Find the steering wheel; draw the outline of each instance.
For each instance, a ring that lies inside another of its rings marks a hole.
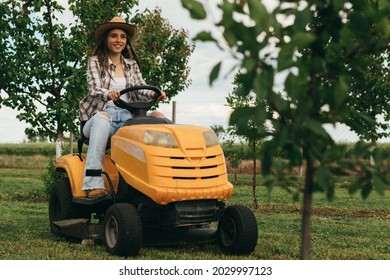
[[[121,99],[118,99],[120,100],[114,102],[116,106],[126,109],[131,112],[134,116],[145,116],[147,111],[155,104],[157,103],[158,98],[162,95],[160,90],[157,88],[153,86],[147,85],[143,85],[139,86],[134,86],[121,90],[120,93],[121,97],[124,93],[133,92],[139,90],[151,90],[155,92],[156,93],[154,97],[149,101],[127,102]]]

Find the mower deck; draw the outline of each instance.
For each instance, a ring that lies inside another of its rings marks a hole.
[[[173,228],[160,228],[162,229],[150,228],[144,229],[143,236],[143,244],[146,246],[163,246],[176,245],[181,242],[189,243],[207,243],[216,241],[216,230],[211,228],[189,227],[175,227]],[[81,240],[90,239],[100,243],[104,238],[104,229],[102,224],[90,223],[89,219],[78,218],[80,219],[72,219],[54,222],[54,224],[60,231],[65,236]]]

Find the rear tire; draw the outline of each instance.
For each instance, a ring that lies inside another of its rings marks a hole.
[[[52,222],[58,221],[77,218],[85,218],[90,219],[90,212],[82,211],[80,206],[72,202],[72,195],[70,183],[68,177],[63,177],[55,180],[51,185],[51,193],[49,201],[49,217],[51,232],[57,235],[62,236],[61,232],[58,227],[57,228]]]
[[[241,205],[234,205],[226,208],[218,224],[217,237],[219,246],[224,253],[231,255],[241,255],[248,254],[254,251],[257,244],[258,232],[257,222],[253,213],[249,208]]]
[[[142,225],[139,213],[133,205],[126,203],[118,203],[110,206],[105,216],[104,225],[104,243],[107,251],[111,254],[125,257],[130,256],[135,256],[138,254],[142,244]]]

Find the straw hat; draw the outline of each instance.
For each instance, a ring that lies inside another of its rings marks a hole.
[[[94,34],[94,38],[95,42],[99,42],[102,36],[109,30],[118,28],[123,30],[127,32],[129,36],[129,41],[133,38],[135,33],[137,29],[135,25],[133,25],[126,23],[124,19],[120,17],[116,16],[115,16],[108,22],[103,23],[101,24],[95,29]]]

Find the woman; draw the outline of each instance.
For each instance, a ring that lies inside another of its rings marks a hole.
[[[154,96],[155,92],[147,90],[138,91],[137,94],[131,93],[120,96],[120,90],[133,86],[145,85],[146,84],[142,77],[138,63],[138,60],[131,45],[131,41],[136,31],[136,26],[127,23],[120,17],[115,17],[110,21],[102,24],[97,27],[94,33],[94,39],[97,44],[97,48],[93,56],[88,60],[87,75],[87,79],[89,88],[89,92],[80,103],[80,121],[85,123],[83,130],[84,135],[89,139],[89,144],[86,159],[86,170],[101,170],[108,138],[114,134],[123,124],[126,120],[132,117],[129,111],[115,106],[114,102],[120,98],[126,101],[136,101],[144,95],[150,98]],[[102,176],[84,176],[83,186],[82,189],[88,197],[94,197],[106,194],[104,187],[104,180]],[[165,99],[166,95],[163,91],[162,94],[158,99],[158,101]],[[164,116],[160,113],[154,112],[153,116]],[[136,60],[130,59],[130,52],[131,52]]]

